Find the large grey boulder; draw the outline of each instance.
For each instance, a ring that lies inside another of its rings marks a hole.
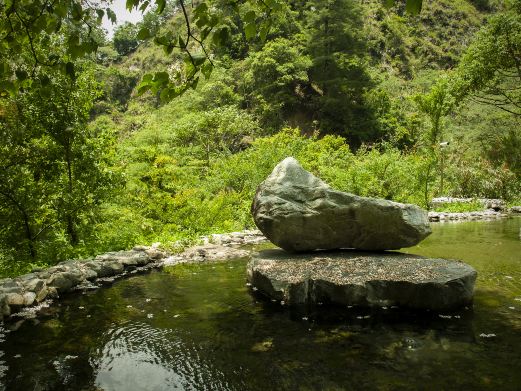
[[[263,250],[251,259],[247,267],[248,279],[255,289],[273,299],[280,300],[290,305],[297,305],[323,303],[369,307],[396,306],[419,309],[440,311],[454,309],[471,303],[477,273],[471,266],[458,261],[442,259],[434,259],[408,254],[388,252],[376,253],[368,253],[352,251],[318,252],[303,254],[290,254],[282,250]]]
[[[398,203],[382,199],[362,197],[332,189],[324,182],[302,168],[295,158],[288,157],[276,166],[268,178],[259,185],[251,209],[255,224],[271,242],[288,251],[295,252],[323,249],[353,248],[367,250],[376,250],[397,249],[415,245],[431,233],[427,212],[414,205]]]

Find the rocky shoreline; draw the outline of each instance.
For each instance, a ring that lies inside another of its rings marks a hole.
[[[99,288],[104,285],[109,284],[122,277],[144,272],[167,265],[173,265],[181,263],[210,261],[237,258],[250,255],[248,251],[235,248],[239,246],[260,243],[267,240],[259,231],[247,230],[240,232],[235,232],[228,234],[215,234],[202,238],[202,245],[191,247],[178,254],[170,254],[159,249],[159,244],[149,246],[137,246],[128,251],[109,252],[98,256],[92,259],[65,261],[43,270],[35,270],[31,273],[11,278],[0,279],[0,320],[18,316],[25,317],[32,316],[43,307],[47,307],[62,294],[74,291],[81,291]]]
[[[430,211],[428,214],[429,222],[467,221],[480,220],[490,220],[503,218],[507,218],[513,215],[521,215],[521,206],[513,206],[509,208],[504,200],[500,199],[470,198],[439,197],[431,200],[430,206],[433,208],[440,208],[445,205],[458,203],[463,204],[468,204],[474,202],[480,203],[484,209],[467,212],[440,212]]]
[[[35,270],[31,273],[11,278],[0,279],[0,319],[6,319],[12,316],[29,316],[43,307],[48,306],[61,295],[69,292],[93,289],[109,284],[120,278],[148,271],[152,269],[181,263],[204,262],[237,258],[249,256],[250,252],[236,247],[247,245],[252,245],[267,242],[267,238],[258,230],[247,230],[226,234],[214,234],[202,237],[200,245],[190,247],[178,254],[171,254],[161,250],[158,244],[150,246],[137,246],[128,251],[109,252],[90,259],[65,261],[44,270]],[[521,207],[514,207],[507,213],[490,210],[458,213],[438,212],[429,212],[429,221],[434,222],[481,220],[498,219],[521,213]]]
[[[462,212],[433,212],[435,211],[428,212],[428,217],[430,222],[464,221],[485,220],[492,220],[510,217],[510,213],[494,211],[495,210],[486,210],[482,211]]]

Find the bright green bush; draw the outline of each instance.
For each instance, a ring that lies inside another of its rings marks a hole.
[[[468,212],[479,211],[483,210],[483,203],[476,200],[471,202],[461,202],[445,203],[433,209],[436,211],[439,212]]]

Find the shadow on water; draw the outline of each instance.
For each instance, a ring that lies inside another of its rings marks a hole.
[[[427,256],[461,258],[476,268],[479,274],[474,307],[450,313],[409,312],[398,308],[372,310],[319,306],[310,310],[293,310],[256,296],[245,283],[245,259],[208,264],[182,265],[119,281],[111,287],[67,297],[47,315],[36,320],[7,324],[2,334],[0,365],[1,383],[4,390],[324,390],[466,389],[519,390],[521,383],[521,359],[517,349],[521,344],[521,244],[517,238],[521,218],[501,222],[436,225],[431,237],[409,252]],[[510,237],[515,230],[517,243]]]

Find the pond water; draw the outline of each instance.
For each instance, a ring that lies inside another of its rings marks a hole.
[[[430,256],[463,259],[479,271],[474,307],[451,313],[409,313],[396,308],[369,310],[351,308],[317,309],[306,312],[292,311],[280,305],[252,296],[245,279],[246,259],[197,265],[179,265],[117,282],[111,287],[67,297],[38,319],[4,325],[0,333],[0,389],[12,390],[362,390],[472,389],[521,390],[521,241],[519,237],[521,218],[500,221],[436,224],[429,238],[407,252]]]

